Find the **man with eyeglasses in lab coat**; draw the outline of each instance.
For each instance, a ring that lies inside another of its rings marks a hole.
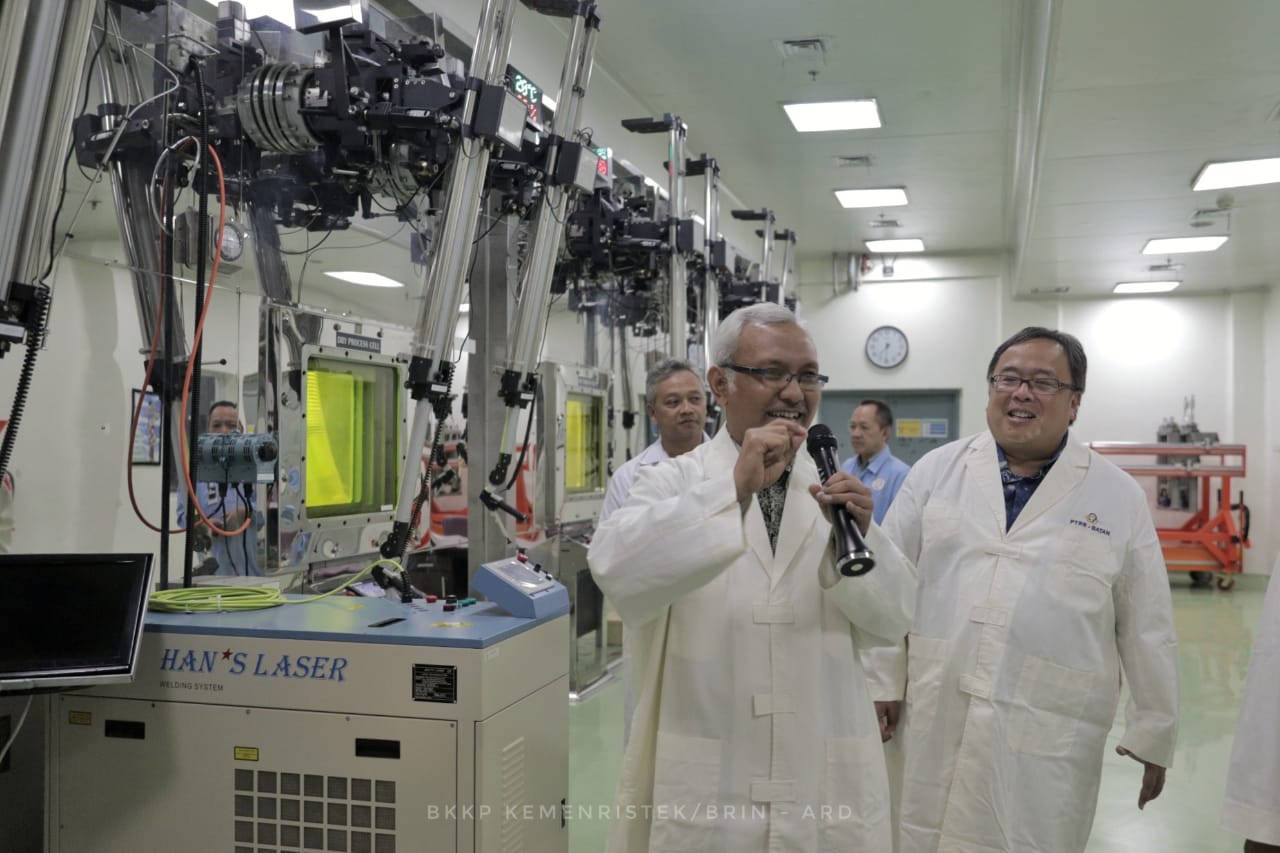
[[[804,445],[824,385],[813,340],[787,308],[767,302],[734,311],[717,327],[707,379],[725,413],[725,426],[709,441],[670,461],[640,469],[627,502],[596,530],[587,556],[595,579],[623,619],[633,651],[637,700],[606,851],[616,853],[680,850],[719,851],[886,851],[892,842],[883,752],[859,648],[893,643],[908,628],[917,583],[907,564],[871,520],[873,501],[867,487],[842,470],[823,481]],[[841,577],[834,568],[826,510],[842,504],[863,531],[877,561],[873,571],[860,577]]]
[[[1000,344],[988,365],[988,431],[940,447],[915,463],[885,520],[884,531],[916,566],[920,582],[914,625],[904,645],[891,652],[873,650],[868,655],[882,731],[900,739],[904,762],[898,841],[899,853],[1027,853],[1081,853],[1087,844],[1095,810],[1106,740],[1115,717],[1123,671],[1132,697],[1117,750],[1142,766],[1137,808],[1158,797],[1172,761],[1178,720],[1177,654],[1167,573],[1145,493],[1130,476],[1068,435],[1084,392],[1087,361],[1080,341],[1066,333],[1030,326]]]

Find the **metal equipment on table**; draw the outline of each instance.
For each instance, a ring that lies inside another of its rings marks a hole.
[[[1108,442],[1093,442],[1089,446],[1101,455],[1124,458],[1112,460],[1123,470],[1137,478],[1156,477],[1157,531],[1169,571],[1189,571],[1197,585],[1208,585],[1216,573],[1218,589],[1229,590],[1235,585],[1234,575],[1243,572],[1243,550],[1249,547],[1250,513],[1241,491],[1235,504],[1231,502],[1232,479],[1246,476],[1246,445]],[[1159,516],[1172,512],[1190,512],[1179,525],[1161,524]],[[1175,494],[1185,494],[1187,498],[1175,500]]]

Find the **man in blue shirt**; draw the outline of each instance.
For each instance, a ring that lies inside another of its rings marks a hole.
[[[882,523],[890,505],[911,468],[890,453],[887,443],[894,421],[891,409],[882,400],[864,399],[855,408],[850,421],[850,440],[855,454],[842,464],[842,470],[856,477],[871,489],[874,503],[873,520],[878,524]]]
[[[257,563],[257,533],[263,522],[262,514],[253,507],[253,484],[222,484],[210,482],[196,482],[195,487],[200,507],[205,515],[224,531],[236,531],[249,517],[250,523],[244,531],[234,536],[228,536],[211,529],[198,517],[194,526],[211,537],[210,554],[217,564],[216,576],[260,576],[264,573]],[[217,401],[210,407],[206,432],[221,434],[241,432],[236,403],[228,401]],[[185,480],[181,480],[177,510],[178,525],[186,527],[187,498]]]

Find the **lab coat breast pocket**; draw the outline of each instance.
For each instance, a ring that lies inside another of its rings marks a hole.
[[[961,528],[962,515],[959,508],[945,501],[934,499],[925,505],[922,512],[920,528],[920,546],[919,563],[923,566],[929,566],[935,561],[929,558],[942,558],[944,563],[948,562],[948,558],[957,548],[957,536]]]
[[[651,841],[651,851],[703,851],[713,848],[717,820],[707,818],[710,806],[720,806],[721,741],[717,739],[688,736],[659,731],[657,736]]]
[[[1075,744],[1077,730],[1095,680],[1095,674],[1059,665],[1038,657],[1026,655],[1009,712],[1010,717],[1007,732],[1010,746],[1020,753],[1048,757],[1068,757]]]
[[[1120,567],[1104,534],[1074,528],[1064,538],[1059,558],[1050,567],[1048,589],[1054,601],[1077,613],[1090,614],[1110,607],[1112,600],[1112,581]]]

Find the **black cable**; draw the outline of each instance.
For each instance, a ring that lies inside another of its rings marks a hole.
[[[250,564],[249,555],[249,542],[251,538],[255,539],[255,550],[256,548],[256,539],[254,535],[253,512],[252,504],[249,496],[246,492],[246,483],[237,483],[236,490],[241,500],[249,525],[240,535],[244,560],[243,565],[243,574],[248,577]]]
[[[160,535],[160,590],[169,589],[169,529],[169,491],[179,463],[174,457],[173,436],[181,434],[174,429],[173,419],[174,387],[175,383],[173,359],[175,332],[175,309],[177,298],[174,282],[174,228],[161,229],[164,260],[161,285],[164,289],[163,339],[160,354],[163,409],[162,418],[162,433],[167,439],[163,442]],[[166,173],[163,221],[170,223],[174,221],[175,188],[177,180],[177,156],[166,159]],[[171,94],[165,98],[164,113],[167,117],[171,108]],[[169,10],[166,6],[166,39],[170,32],[167,20]],[[162,141],[167,142],[167,136],[162,135]],[[181,430],[183,426],[180,422],[176,430]],[[187,489],[184,481],[181,488]]]
[[[192,66],[199,102],[200,126],[198,161],[202,166],[197,206],[197,245],[194,318],[197,325],[202,315],[205,301],[205,268],[210,240],[208,225],[208,172],[209,126],[202,70],[198,60]],[[203,342],[200,338],[189,356],[193,361],[191,367],[191,384],[188,409],[186,413],[188,436],[188,469],[190,482],[196,482],[198,455],[196,451],[199,434],[201,368]],[[193,584],[193,557],[195,530],[189,515],[183,554],[183,587],[188,588]]]
[[[34,297],[36,306],[32,328],[28,332],[27,347],[6,430],[0,448],[0,482],[7,470],[29,392],[38,354],[41,348],[47,321],[50,302],[50,294],[47,287],[37,286]]]
[[[505,214],[499,212],[487,229],[474,239],[472,245],[475,246],[492,232],[499,222],[503,220]]]
[[[505,493],[510,490],[515,484],[520,475],[526,455],[535,415],[531,404],[527,419],[525,435],[521,447],[520,452],[516,460],[511,478],[504,490]]]
[[[534,418],[534,413],[531,403],[524,440],[514,466],[514,472],[504,491],[509,491],[515,483],[520,473],[526,456]],[[544,322],[544,331],[542,337],[544,344],[551,314],[559,295],[555,295],[548,304],[546,320]]]
[[[219,525],[226,529],[226,512],[225,508],[226,500],[226,484],[222,484],[219,493],[219,502],[210,515],[211,518],[217,520]],[[212,551],[212,536],[219,535],[210,530],[210,551]],[[231,560],[231,574],[238,574],[235,570],[234,560]],[[230,555],[231,553],[229,544],[227,548],[228,559],[231,559]],[[197,495],[197,504],[199,499]],[[198,490],[199,484],[196,485]],[[190,513],[188,517],[190,520]]]
[[[333,234],[335,229],[330,229],[314,246],[308,245],[307,248],[301,251],[291,251],[279,249],[280,254],[297,256],[300,255],[308,255],[320,248],[327,239]]]

